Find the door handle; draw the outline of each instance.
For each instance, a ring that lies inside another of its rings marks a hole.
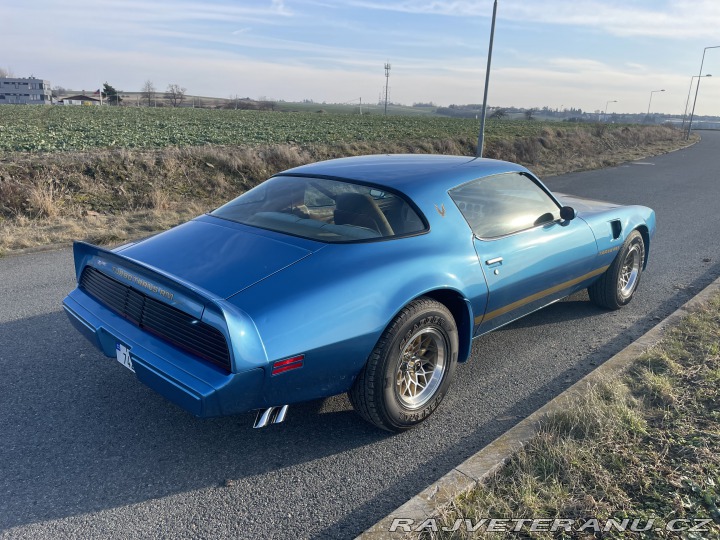
[[[489,259],[485,261],[486,265],[492,265],[503,262],[503,257],[495,257],[497,258]]]

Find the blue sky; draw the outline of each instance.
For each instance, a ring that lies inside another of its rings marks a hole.
[[[493,0],[346,0],[204,0],[94,0],[90,2],[0,0],[0,65],[21,76],[32,74],[67,88],[93,90],[105,81],[124,91],[137,91],[148,78],[162,91],[170,82],[182,85],[191,94],[224,97],[235,95],[290,100],[312,99],[319,102],[377,101],[384,83],[383,63],[391,62],[390,100],[408,104],[431,101],[440,105],[481,102]],[[499,0],[498,16],[489,101],[491,106],[604,108],[609,100],[609,112],[645,112],[652,90],[666,89],[653,95],[653,112],[683,113],[692,74],[697,76],[704,47],[720,45],[720,0]],[[720,48],[707,51],[704,72],[718,75],[703,80],[697,106],[700,114],[720,114]]]

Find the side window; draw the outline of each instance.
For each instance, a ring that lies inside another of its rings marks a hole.
[[[476,236],[483,238],[492,238],[506,235],[559,219],[559,206],[530,178],[520,173],[513,172],[482,178],[459,187],[449,192],[451,197],[463,215]]]

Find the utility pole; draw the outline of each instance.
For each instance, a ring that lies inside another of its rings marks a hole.
[[[359,110],[361,116],[362,114],[362,99],[360,96],[359,101]]]
[[[391,64],[386,62],[384,66],[386,79],[385,92],[384,114],[387,115],[388,98],[389,78],[389,73],[391,68]]]

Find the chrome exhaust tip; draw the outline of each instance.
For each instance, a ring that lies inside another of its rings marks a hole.
[[[275,417],[273,421],[274,424],[278,424],[283,422],[287,413],[289,405],[285,405],[280,408]]]
[[[284,421],[288,410],[288,404],[280,407],[270,407],[266,409],[258,411],[254,424],[254,429],[257,429],[265,427],[271,423],[278,424]]]

